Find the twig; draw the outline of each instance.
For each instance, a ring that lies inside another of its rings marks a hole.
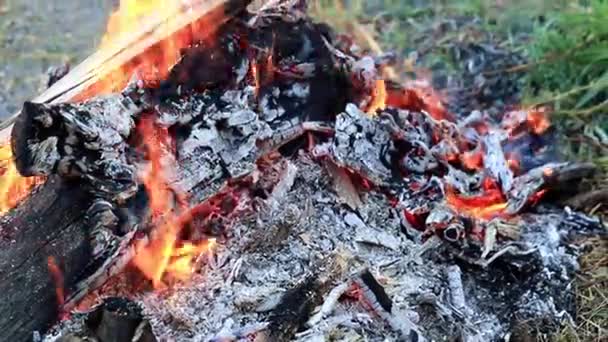
[[[348,290],[350,283],[346,282],[335,287],[330,291],[318,312],[310,318],[307,324],[311,328],[327,317],[332,313],[336,306],[340,297]]]

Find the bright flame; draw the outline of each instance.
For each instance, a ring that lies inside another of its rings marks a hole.
[[[121,0],[119,7],[109,18],[106,33],[102,39],[101,47],[111,44],[112,40],[124,33],[135,30],[140,26],[140,21],[143,18],[160,11],[172,11],[179,8],[179,1],[171,0]]]
[[[135,72],[146,86],[154,87],[162,80],[167,78],[171,69],[181,59],[181,51],[196,42],[211,39],[218,26],[228,18],[222,6],[210,11],[204,11],[207,0],[186,1],[170,0],[121,0],[118,9],[111,16],[108,22],[107,32],[102,39],[98,52],[103,56],[120,56],[113,59],[113,63],[104,64],[104,69],[99,69],[100,79],[72,99],[78,101],[102,94],[114,93],[123,89],[128,83]]]
[[[179,50],[191,43],[186,34],[178,34],[162,41],[159,46],[143,53],[134,61],[134,65],[126,65],[106,76],[102,82],[96,86],[95,93],[120,91],[130,81],[132,71],[137,70],[139,76],[147,83],[153,83],[167,77],[170,67],[174,65],[179,58]],[[109,17],[106,34],[102,38],[100,49],[112,49],[120,40],[121,36],[140,29],[144,20],[167,13],[172,13],[180,10],[180,1],[170,0],[121,0],[118,9]]]
[[[13,208],[25,198],[31,191],[33,187],[41,183],[43,179],[40,177],[22,177],[17,170],[13,157],[10,144],[0,146],[0,214],[2,214]]]
[[[151,280],[155,289],[163,286],[164,277],[180,280],[187,280],[194,271],[194,264],[199,255],[211,250],[216,242],[212,240],[204,241],[198,244],[186,243],[180,246],[179,236],[184,226],[188,221],[179,218],[174,203],[175,194],[167,185],[167,174],[169,168],[165,165],[170,147],[170,138],[167,130],[155,126],[151,119],[143,119],[138,128],[143,138],[147,151],[150,164],[149,170],[142,178],[149,197],[149,206],[153,219],[153,223],[157,226],[150,242],[145,248],[139,250],[133,262],[146,277]]]
[[[375,84],[372,95],[372,100],[366,112],[370,115],[375,115],[378,110],[382,110],[386,108],[386,102],[388,97],[385,83],[385,81],[381,79],[375,82]]]

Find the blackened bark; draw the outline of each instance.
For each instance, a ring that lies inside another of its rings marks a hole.
[[[0,313],[0,341],[30,341],[34,331],[44,331],[57,321],[61,299],[57,295],[58,277],[62,278],[63,285],[62,292],[68,294],[71,286],[78,281],[90,260],[90,250],[85,223],[85,213],[90,203],[90,196],[76,185],[68,184],[58,178],[51,178],[16,209],[7,214],[0,222]],[[48,265],[49,257],[53,259],[62,274],[53,274]]]

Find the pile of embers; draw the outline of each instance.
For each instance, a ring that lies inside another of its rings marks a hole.
[[[394,340],[416,341],[454,339],[477,341],[507,340],[525,327],[548,331],[573,318],[574,306],[572,283],[579,251],[572,243],[577,236],[602,233],[603,225],[594,218],[547,203],[594,170],[591,165],[553,162],[557,154],[550,147],[552,129],[543,109],[510,111],[497,123],[476,110],[462,119],[447,112],[431,88],[401,86],[381,79],[381,70],[391,58],[360,56],[349,41],[333,34],[325,25],[312,23],[302,8],[276,6],[259,12],[242,14],[223,25],[214,41],[188,48],[167,79],[155,85],[137,78],[121,93],[76,104],[49,105],[26,103],[12,133],[18,169],[23,175],[51,175],[77,180],[98,200],[90,210],[93,249],[103,265],[67,297],[63,307],[73,313],[44,338],[48,341],[96,338],[100,340],[255,341]]]

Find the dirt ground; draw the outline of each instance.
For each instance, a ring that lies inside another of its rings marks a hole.
[[[96,46],[105,30],[107,15],[113,5],[113,0],[0,0],[0,120],[4,119],[19,108],[24,101],[36,95],[41,87],[46,70],[50,67],[70,62],[74,65],[89,54]]]

